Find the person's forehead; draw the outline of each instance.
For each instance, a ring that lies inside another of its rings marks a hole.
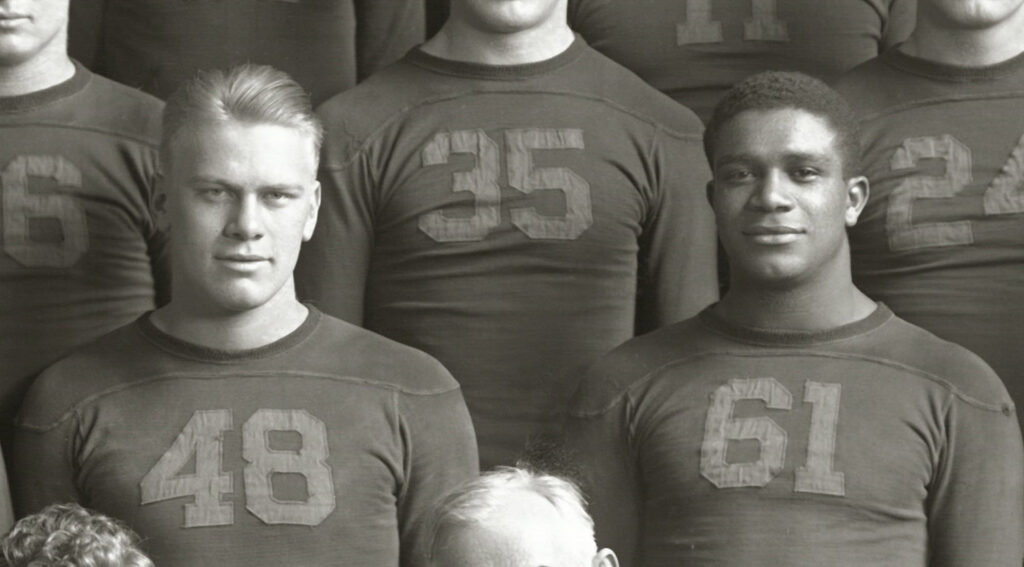
[[[168,158],[173,162],[183,157],[202,160],[218,150],[230,149],[241,152],[257,155],[274,148],[270,153],[271,158],[283,151],[303,154],[307,152],[315,159],[316,153],[314,135],[300,128],[269,122],[249,122],[233,120],[208,123],[188,122],[181,125],[177,132],[169,139],[169,148],[164,148]]]
[[[827,118],[803,109],[789,108],[774,109],[756,109],[743,111],[726,121],[720,129],[715,146],[715,162],[737,156],[753,155],[776,156],[792,155],[805,156],[815,156],[839,159],[836,143],[838,134]]]

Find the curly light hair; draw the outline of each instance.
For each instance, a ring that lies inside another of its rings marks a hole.
[[[1,542],[4,564],[10,567],[153,567],[153,562],[137,548],[138,537],[122,523],[101,514],[89,511],[76,504],[55,504],[19,520]]]

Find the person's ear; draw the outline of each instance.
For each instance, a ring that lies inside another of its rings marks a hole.
[[[303,241],[305,242],[310,240],[314,232],[318,216],[318,212],[321,204],[321,185],[319,181],[314,181],[312,189],[310,208],[303,230]]]
[[[869,198],[869,183],[867,178],[862,176],[856,176],[847,180],[846,185],[847,199],[845,215],[845,223],[847,227],[851,227],[855,225]]]
[[[592,567],[618,567],[619,563],[616,556],[612,550],[607,548],[603,548],[597,552],[592,561]]]

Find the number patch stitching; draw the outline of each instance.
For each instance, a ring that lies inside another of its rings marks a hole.
[[[952,135],[910,138],[903,141],[890,160],[890,168],[896,170],[915,168],[921,159],[941,159],[946,164],[943,176],[915,175],[904,180],[889,194],[886,212],[886,231],[890,251],[909,251],[923,248],[967,245],[975,242],[972,220],[961,220],[941,222],[915,223],[913,219],[913,203],[919,199],[942,199],[957,196],[973,179],[972,173],[973,161],[971,150]],[[988,216],[1024,213],[1024,175],[1024,136],[1022,136],[1006,162],[981,197],[984,214]]]
[[[259,409],[242,426],[242,457],[246,462],[243,473],[247,509],[266,524],[318,525],[334,511],[336,503],[331,467],[326,463],[329,456],[326,427],[323,421],[302,410]],[[232,475],[223,471],[223,434],[233,429],[231,410],[196,410],[171,446],[143,478],[140,484],[142,505],[178,498],[193,496],[196,502],[185,505],[185,518],[183,526],[187,528],[234,524],[233,506],[220,501],[220,496],[233,491]],[[301,474],[306,482],[308,498],[305,502],[281,501],[273,498],[272,476],[279,473]],[[270,431],[295,431],[302,437],[302,448],[298,451],[278,451],[270,448],[269,435]],[[194,454],[195,460],[195,474],[179,474]]]
[[[3,187],[2,196],[3,248],[6,253],[25,267],[48,267],[65,268],[73,266],[88,249],[89,239],[85,213],[75,196],[59,193],[34,194],[29,191],[29,179],[33,177],[53,179],[60,186],[78,189],[82,188],[82,174],[74,164],[60,156],[42,155],[21,155],[11,160],[0,173],[0,183]],[[61,226],[62,240],[56,243],[32,241],[30,231],[31,219],[56,219]]]
[[[706,418],[704,438],[701,445],[700,471],[702,476],[718,488],[764,487],[784,469],[788,436],[785,430],[768,416],[752,418],[733,418],[735,403],[742,400],[762,400],[768,409],[788,411],[792,409],[792,395],[777,379],[765,377],[752,379],[734,379],[716,389],[712,396]],[[840,384],[806,381],[803,401],[812,405],[806,464],[796,469],[794,491],[840,496],[845,496],[845,474],[833,470],[841,388]],[[728,442],[740,440],[756,440],[760,446],[760,455],[756,461],[747,463],[727,463]]]
[[[678,46],[705,43],[721,43],[725,41],[721,22],[712,20],[712,0],[686,0],[686,22],[676,25],[676,41]],[[744,21],[743,41],[765,41],[786,42],[790,40],[786,23],[780,20],[777,15],[777,0],[751,0],[752,18]]]
[[[525,194],[540,190],[559,190],[564,194],[566,211],[563,217],[552,217],[539,214],[533,207],[512,208],[509,212],[512,224],[530,239],[575,240],[593,224],[590,183],[567,167],[533,168],[533,150],[584,149],[583,132],[578,129],[530,129],[505,130],[507,173],[509,186]],[[474,213],[464,218],[451,217],[438,210],[421,215],[418,221],[419,229],[437,242],[466,242],[482,240],[501,223],[501,188],[499,184],[501,165],[499,145],[481,129],[439,132],[420,150],[423,167],[448,163],[452,153],[473,155],[476,163],[470,171],[457,171],[452,174],[452,192],[472,192],[474,199]]]

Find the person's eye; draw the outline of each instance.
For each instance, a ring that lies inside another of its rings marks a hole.
[[[753,177],[753,173],[749,169],[743,168],[737,168],[733,169],[729,169],[724,172],[722,176],[724,181],[731,183],[737,183],[747,181]]]
[[[821,174],[818,169],[811,167],[798,167],[793,170],[792,173],[793,178],[800,181],[810,181],[818,178]]]
[[[267,201],[274,204],[278,204],[283,203],[291,199],[293,196],[289,193],[281,191],[269,191],[263,194],[263,198]]]
[[[198,191],[199,195],[206,199],[214,201],[222,200],[226,199],[229,195],[228,191],[223,188],[215,187],[199,188]]]

